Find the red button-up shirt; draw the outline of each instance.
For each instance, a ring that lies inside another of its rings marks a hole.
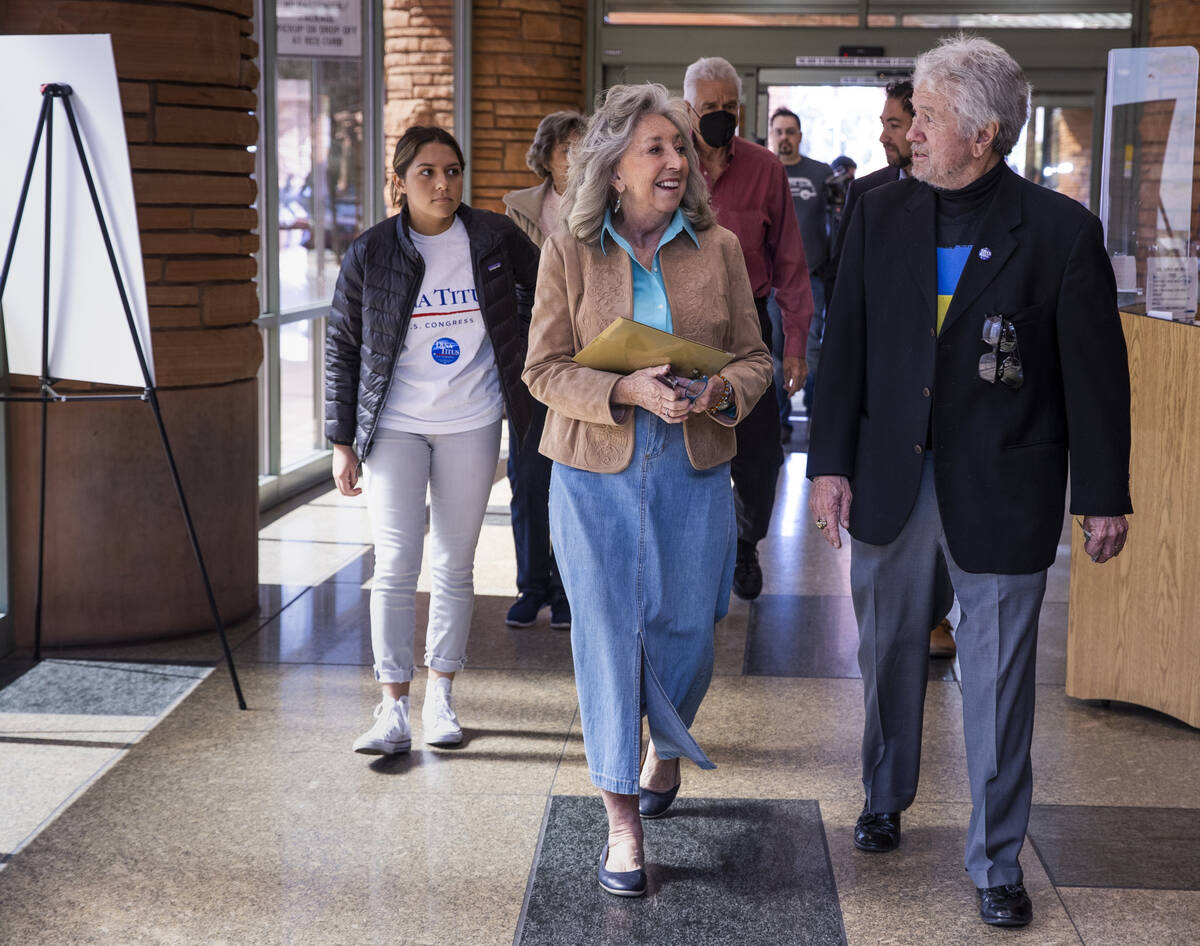
[[[806,352],[808,333],[813,311],[813,301],[807,264],[784,167],[775,155],[767,149],[736,135],[728,147],[728,159],[725,169],[714,183],[701,163],[701,169],[709,188],[718,223],[733,232],[739,239],[755,297],[765,297],[773,287],[782,316],[785,339],[784,355],[803,358]]]

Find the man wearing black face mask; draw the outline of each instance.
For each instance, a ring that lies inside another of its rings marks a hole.
[[[718,223],[738,235],[757,305],[764,341],[770,346],[771,330],[766,303],[772,287],[783,317],[784,339],[784,388],[790,396],[805,382],[805,358],[813,301],[807,264],[784,167],[769,150],[736,135],[742,80],[727,60],[715,57],[699,59],[688,67],[684,79],[684,96],[689,106],[696,145]],[[733,591],[744,599],[754,599],[761,592],[763,580],[756,545],[766,535],[773,508],[778,474],[783,461],[777,399],[768,392],[737,427],[737,454],[731,465],[739,537]]]

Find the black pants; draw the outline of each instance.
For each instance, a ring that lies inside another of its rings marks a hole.
[[[731,466],[739,541],[755,544],[767,535],[774,505],[778,476],[784,460],[780,437],[780,418],[776,391],[773,382],[751,411],[736,427],[737,453]],[[755,299],[764,342],[770,349],[771,327],[767,311],[767,298]]]
[[[544,600],[556,600],[564,594],[551,545],[548,514],[548,499],[552,461],[537,451],[548,409],[539,402],[534,402],[530,427],[522,450],[510,426],[509,453],[507,471],[512,493],[511,518],[517,561],[517,584],[519,592],[532,594]]]

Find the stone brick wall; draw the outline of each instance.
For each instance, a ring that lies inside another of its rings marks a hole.
[[[1148,46],[1200,46],[1200,3],[1175,0],[1150,0],[1149,13]],[[1193,189],[1191,231],[1193,241],[1200,238],[1200,148],[1200,122],[1198,122],[1197,134],[1193,155]],[[1200,96],[1198,96],[1198,116],[1200,116]]]
[[[453,11],[452,0],[383,0],[385,102],[384,106],[385,166],[389,171],[396,141],[407,127],[413,124],[435,124],[453,132],[454,86]]]
[[[1167,254],[1167,247],[1157,245],[1162,219],[1159,208],[1159,198],[1163,175],[1163,161],[1166,151],[1166,144],[1174,110],[1171,102],[1147,102],[1142,108],[1137,130],[1137,159],[1140,165],[1136,170],[1137,197],[1136,250],[1139,285],[1145,286],[1147,257]],[[1179,225],[1173,220],[1172,227]]]
[[[262,356],[254,254],[258,247],[254,157],[246,148],[257,141],[257,45],[251,38],[254,0],[8,0],[0,6],[0,30],[8,34],[107,33],[112,35],[142,240],[154,359],[164,418],[221,610],[227,622],[251,614],[257,603],[257,375]],[[206,600],[150,409],[139,401],[51,405],[49,412],[48,508],[44,637],[49,645],[154,638],[211,627]],[[9,500],[13,572],[12,603],[19,647],[31,640],[36,538],[39,407],[10,404]]]
[[[1059,108],[1052,111],[1054,151],[1050,158],[1054,164],[1071,163],[1075,170],[1057,178],[1056,188],[1059,192],[1071,197],[1087,206],[1090,202],[1092,147],[1092,130],[1093,114],[1091,108]]]
[[[586,0],[475,0],[472,12],[473,80],[472,153],[467,156],[472,168],[473,204],[502,212],[502,194],[537,182],[523,159],[541,117],[554,110],[583,107]],[[385,167],[390,168],[395,143],[405,128],[414,123],[435,124],[454,132],[454,86],[453,7],[450,0],[383,0],[385,96]]]
[[[537,178],[525,166],[524,157],[541,118],[555,110],[584,108],[584,54],[586,1],[580,0],[475,0],[473,11],[473,63],[472,189],[473,205],[503,212],[502,194],[537,183]]]

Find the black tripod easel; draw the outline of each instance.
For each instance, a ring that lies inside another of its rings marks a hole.
[[[193,551],[202,576],[213,621],[220,640],[240,710],[246,706],[221,618],[163,421],[157,394],[140,340],[71,102],[72,88],[67,84],[52,83],[41,86],[43,99],[30,156],[0,277],[0,299],[7,283],[43,132],[45,136],[45,208],[43,259],[43,303],[42,316],[40,394],[27,396],[0,394],[0,401],[41,402],[41,447],[37,577],[35,602],[34,659],[41,660],[47,447],[47,408],[50,402],[140,400],[149,404],[153,412]],[[51,273],[51,219],[53,132],[53,101],[56,97],[62,102],[105,246],[145,385],[142,392],[88,395],[69,395],[56,392],[49,368]]]

